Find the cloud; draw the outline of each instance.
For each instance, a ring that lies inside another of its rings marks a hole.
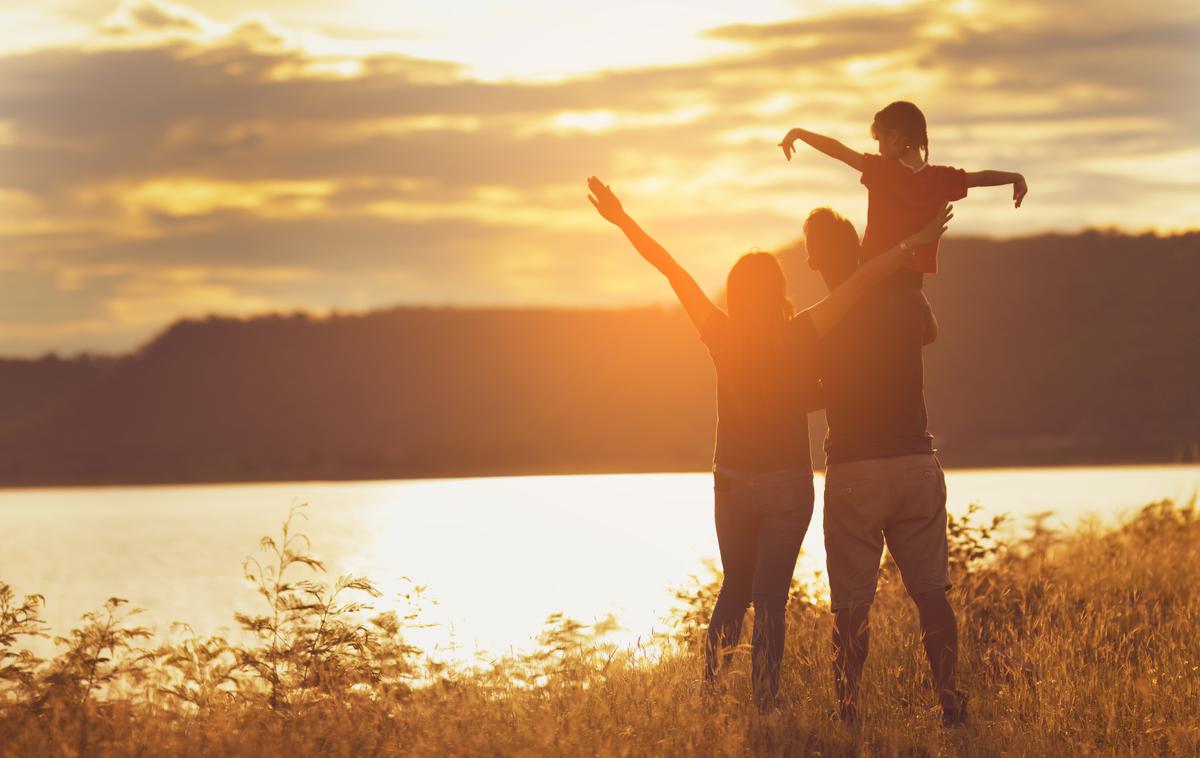
[[[707,37],[753,43],[803,43],[818,46],[849,40],[866,47],[884,46],[890,49],[901,47],[907,43],[906,37],[920,33],[922,29],[934,16],[934,9],[929,6],[883,10],[876,8],[844,12],[783,22],[759,24],[736,24],[717,27],[707,31]]]
[[[912,3],[898,8],[844,11],[775,23],[720,26],[708,36],[739,46],[722,56],[694,62],[605,71],[554,82],[480,81],[455,63],[393,53],[323,54],[310,33],[284,28],[263,16],[216,22],[187,5],[144,1],[123,4],[86,43],[0,54],[0,243],[4,250],[0,353],[29,350],[41,334],[74,334],[43,346],[130,345],[154,331],[152,321],[212,308],[362,307],[400,302],[637,302],[666,294],[583,201],[583,177],[597,173],[620,188],[629,207],[712,284],[741,249],[781,245],[799,235],[799,221],[811,206],[831,203],[861,221],[865,199],[852,173],[810,152],[786,164],[774,144],[788,126],[807,125],[867,150],[870,115],[890,99],[914,99],[929,115],[934,159],[972,168],[1019,168],[1032,182],[1030,202],[1015,215],[1002,192],[979,191],[959,209],[956,230],[1005,233],[1117,223],[1132,227],[1187,224],[1189,175],[1171,168],[1195,150],[1200,102],[1188,95],[1200,89],[1200,10],[1174,1],[1139,9],[1093,0],[1068,24],[1030,2]],[[1132,203],[1114,187],[1134,188],[1144,203]]]
[[[141,32],[160,33],[170,31],[180,31],[194,34],[202,31],[210,25],[203,17],[184,6],[177,5],[160,0],[153,2],[145,0],[136,0],[132,2],[123,2],[116,11],[105,20],[102,27],[105,32],[112,34],[125,34]]]

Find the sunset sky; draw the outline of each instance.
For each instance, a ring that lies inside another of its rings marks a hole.
[[[868,151],[870,116],[891,99],[913,99],[929,116],[932,162],[1023,171],[1031,194],[1017,211],[1005,190],[977,190],[959,205],[953,232],[1007,235],[1098,227],[1170,231],[1200,226],[1200,6],[1194,0],[1126,1],[962,0],[955,2],[788,2],[784,0],[657,2],[277,0],[196,2],[45,0],[0,8],[0,355],[132,350],[179,316],[366,308],[404,303],[619,305],[662,301],[670,292],[587,204],[584,179],[594,173],[609,181],[638,219],[714,290],[735,256],[749,247],[774,248],[798,238],[800,221],[814,205],[830,204],[862,224],[866,195],[853,172],[806,149],[789,164],[775,145],[790,125],[826,132]]]

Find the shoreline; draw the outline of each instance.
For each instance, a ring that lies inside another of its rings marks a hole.
[[[314,485],[467,480],[563,477],[664,475],[683,474],[709,474],[712,469],[646,469],[642,470],[594,468],[582,468],[557,471],[543,471],[433,475],[425,474],[404,474],[392,476],[371,476],[221,479],[142,480],[96,481],[64,483],[0,483],[0,493],[7,491],[16,492],[58,490],[171,488],[190,487],[269,486],[287,484],[309,484]],[[944,465],[945,470],[958,472],[1012,470],[1038,470],[1075,471],[1095,469],[1135,469],[1200,467],[1199,461],[1124,461],[1108,462],[973,465],[962,466]],[[814,475],[823,475],[825,467],[813,467]]]

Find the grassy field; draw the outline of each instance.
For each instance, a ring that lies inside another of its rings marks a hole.
[[[431,662],[403,636],[420,615],[374,614],[369,607],[376,590],[366,578],[325,579],[294,519],[244,567],[263,599],[259,615],[235,615],[249,642],[199,636],[180,624],[169,640],[154,640],[125,602],[115,597],[58,640],[55,657],[43,661],[22,650],[32,636],[49,634],[40,618],[41,597],[19,595],[0,582],[0,755],[15,755],[740,755],[1200,755],[1200,519],[1195,506],[1151,505],[1120,527],[1055,534],[1039,529],[1018,544],[995,541],[995,525],[959,520],[951,524],[953,601],[960,614],[961,684],[971,695],[971,723],[964,729],[945,731],[927,684],[914,611],[892,569],[886,569],[873,617],[871,658],[863,680],[863,728],[855,733],[834,720],[829,653],[830,613],[798,582],[790,605],[782,709],[763,716],[750,703],[747,654],[740,655],[723,694],[713,699],[701,693],[699,643],[720,580],[681,589],[673,636],[630,651],[604,642],[611,622],[589,627],[563,617],[551,617],[533,654],[499,660],[486,669],[454,669]]]

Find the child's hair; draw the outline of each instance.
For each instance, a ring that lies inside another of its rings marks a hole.
[[[731,319],[746,326],[765,326],[786,320],[794,314],[793,306],[787,295],[785,276],[777,258],[774,254],[758,251],[753,251],[742,255],[729,272],[726,285],[726,298]]]
[[[889,130],[894,130],[908,141],[908,145],[920,148],[924,159],[927,163],[929,152],[929,143],[925,116],[915,104],[907,101],[894,101],[875,114],[871,130],[872,136],[877,138],[881,134]]]

